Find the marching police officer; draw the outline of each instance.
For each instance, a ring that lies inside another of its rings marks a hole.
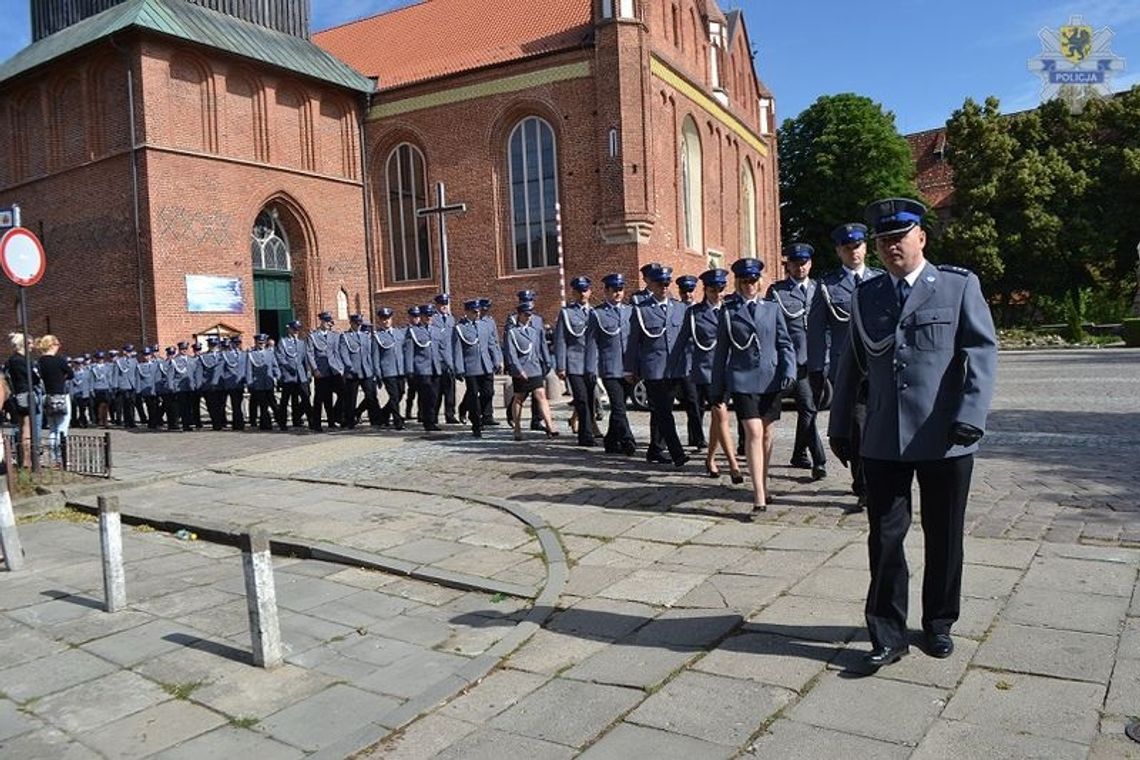
[[[842,266],[819,279],[808,317],[808,360],[809,378],[815,398],[830,395],[827,388],[834,385],[842,353],[851,344],[849,334],[851,302],[857,287],[864,281],[883,274],[883,270],[865,265],[867,227],[859,223],[846,223],[835,228],[830,235]],[[866,414],[866,381],[859,383],[852,406],[852,418],[849,438],[852,490],[858,500],[844,509],[846,513],[858,513],[865,505],[860,441]]]
[[[371,337],[372,364],[374,375],[386,392],[387,399],[377,418],[380,425],[386,427],[390,424],[397,430],[404,430],[404,417],[400,413],[400,404],[405,384],[404,345],[406,338],[403,330],[393,327],[392,322],[394,311],[387,307],[381,307],[377,309],[377,323]]]
[[[703,415],[704,403],[698,392],[697,385],[692,372],[693,347],[689,339],[690,335],[686,332],[686,372],[681,381],[681,401],[686,414],[687,424],[687,445],[699,451],[706,446],[703,424]],[[695,305],[695,292],[699,279],[691,275],[685,275],[676,279],[680,302],[690,309]]]
[[[502,373],[504,361],[497,324],[491,313],[492,300],[482,296],[478,301],[480,315],[478,323],[491,352],[494,374]],[[484,406],[482,410],[483,419],[482,423],[483,427],[500,425],[494,416],[494,376],[491,380],[491,392],[484,399]]]
[[[673,405],[680,382],[687,372],[682,336],[686,307],[668,295],[668,287],[672,280],[672,268],[664,266],[647,273],[650,297],[634,307],[629,340],[624,359],[625,379],[634,384],[638,378],[644,379],[651,409],[651,438],[646,458],[650,462],[670,462],[679,469],[689,460],[679,440],[673,415]],[[664,450],[668,451],[669,458],[665,458]]]
[[[641,266],[639,270],[643,281],[643,287],[639,290],[634,292],[630,297],[630,305],[635,306],[640,305],[641,302],[652,298],[651,288],[649,286],[651,273],[661,269],[662,265],[657,262],[650,262]]]
[[[333,329],[334,320],[330,312],[324,311],[318,315],[318,330],[310,332],[306,340],[306,349],[308,365],[311,369],[314,380],[314,398],[310,420],[310,429],[317,432],[322,431],[321,416],[322,407],[329,426],[334,428],[337,424],[337,405],[341,388],[341,374],[343,369],[338,348],[340,334]]]
[[[409,308],[409,316],[413,319],[407,327],[404,348],[404,367],[416,389],[418,400],[419,419],[425,431],[437,431],[441,429],[438,423],[438,404],[439,384],[445,365],[439,331],[431,325],[430,320],[435,310],[429,305],[422,305],[413,312]]]
[[[624,357],[630,334],[632,307],[623,302],[625,283],[624,275],[615,272],[606,275],[602,280],[605,290],[603,303],[590,313],[593,329],[591,335],[594,342],[598,368],[597,372],[609,399],[610,409],[609,422],[604,439],[604,450],[608,453],[620,453],[631,457],[636,449],[636,442],[628,420],[626,402],[630,387],[625,378]]]
[[[765,511],[771,499],[767,486],[767,463],[771,455],[771,425],[779,417],[779,399],[782,391],[790,389],[795,381],[795,351],[788,333],[781,308],[773,301],[760,298],[760,281],[764,264],[756,258],[743,258],[732,263],[732,271],[735,276],[737,297],[724,306],[715,349],[710,396],[714,399],[732,399],[735,413],[745,432],[745,449],[754,491],[753,512]]]
[[[364,317],[356,313],[349,315],[350,329],[340,334],[337,349],[340,359],[342,382],[339,409],[340,426],[353,430],[356,426],[357,416],[356,412],[358,392],[364,380],[372,375],[370,337],[362,334],[361,329]]]
[[[211,422],[211,429],[215,431],[223,430],[226,423],[225,396],[221,386],[221,339],[210,335],[207,339],[207,351],[198,357],[198,386],[200,395],[205,399],[206,408]]]
[[[552,366],[552,359],[541,322],[535,318],[533,301],[520,299],[516,312],[514,324],[505,328],[503,342],[503,352],[506,371],[512,378],[513,397],[511,404],[515,440],[521,440],[521,410],[524,399],[529,393],[533,398],[532,406],[538,406],[538,415],[545,424],[543,428],[548,438],[560,435],[554,426],[545,392],[545,379]],[[535,422],[532,418],[532,430]]]
[[[813,480],[819,480],[826,476],[826,452],[816,426],[817,409],[808,376],[808,314],[816,292],[816,285],[809,277],[814,249],[806,243],[793,243],[784,247],[783,254],[789,277],[775,283],[769,289],[768,294],[779,306],[784,316],[788,332],[796,349],[797,379],[792,392],[797,412],[797,422],[791,466],[811,470]]]
[[[228,397],[230,408],[231,430],[242,431],[245,427],[245,417],[243,407],[245,385],[248,369],[248,358],[246,352],[241,349],[241,336],[234,336],[229,339],[228,347],[222,349],[219,378],[219,387],[223,395],[223,405]]]
[[[452,364],[456,376],[464,380],[470,413],[468,413],[474,437],[482,437],[483,415],[487,396],[493,393],[493,377],[496,357],[489,343],[486,331],[481,327],[479,317],[479,299],[464,301],[465,317],[456,323],[452,342],[453,354]]]
[[[136,371],[137,361],[134,356],[134,346],[128,343],[113,361],[114,373],[113,385],[114,391],[115,415],[121,424],[127,428],[135,428],[135,397],[138,379]]]
[[[291,422],[294,427],[300,427],[306,419],[311,423],[313,413],[310,402],[309,386],[312,373],[306,344],[298,335],[303,324],[298,320],[292,320],[286,324],[286,334],[280,338],[275,347],[276,359],[280,373],[281,394],[277,414],[278,428],[286,430],[287,415],[291,412]]]
[[[264,431],[272,430],[273,420],[277,412],[277,405],[274,393],[275,386],[281,375],[276,359],[275,351],[267,346],[269,335],[262,333],[254,335],[255,347],[247,353],[246,362],[247,371],[246,378],[250,399],[250,425]]]
[[[711,414],[706,461],[706,473],[715,478],[721,474],[715,463],[715,456],[718,446],[723,449],[729,464],[731,478],[734,483],[742,483],[743,479],[736,457],[728,424],[727,405],[723,396],[714,398],[710,392],[712,382],[713,368],[724,301],[722,294],[728,283],[728,271],[716,267],[702,273],[699,278],[703,285],[704,299],[690,307],[686,315],[685,337],[690,367],[688,382],[692,385],[697,406],[709,405]]]
[[[450,295],[446,293],[439,293],[434,298],[435,313],[431,318],[432,325],[438,329],[442,344],[441,349],[448,362],[440,378],[440,392],[437,398],[437,407],[442,406],[446,424],[460,424],[456,416],[456,374],[450,364],[453,351],[451,343],[456,322],[450,308]],[[440,409],[436,408],[435,417],[438,419]]]
[[[541,334],[545,335],[545,325],[541,315],[537,313],[533,307],[536,303],[537,295],[535,291],[528,289],[517,291],[516,295],[519,304],[529,303],[532,307],[527,318],[531,327]],[[543,414],[536,394],[531,394],[531,412],[530,429],[539,431],[546,430]],[[516,308],[516,313],[509,314],[505,322],[505,329],[510,329],[519,323],[519,313]],[[507,405],[508,421],[513,421],[513,405]]]
[[[925,539],[921,621],[929,655],[947,658],[955,648],[950,632],[959,615],[962,568],[962,537],[974,455],[983,434],[994,389],[997,358],[997,340],[992,318],[977,277],[964,268],[930,265],[924,258],[926,235],[920,224],[926,207],[912,199],[892,198],[869,204],[865,216],[887,274],[860,284],[851,303],[852,342],[838,369],[829,432],[833,451],[842,462],[849,458],[852,410],[861,376],[867,379],[867,415],[862,447],[870,535],[868,541],[871,578],[865,609],[872,648],[865,661],[873,668],[889,665],[907,653],[908,570],[903,545],[912,513],[912,482],[917,475],[922,500],[921,519]]]
[[[161,370],[160,364],[153,360],[154,350],[148,346],[142,350],[142,359],[136,364],[137,384],[137,391],[138,397],[145,406],[147,414],[147,427],[151,430],[158,430],[161,421],[158,405],[158,391],[157,384]]]
[[[554,347],[556,371],[559,378],[568,382],[572,396],[572,402],[577,422],[578,445],[588,447],[596,445],[594,434],[595,391],[597,372],[597,349],[591,333],[590,307],[589,300],[592,283],[589,277],[581,276],[572,279],[570,285],[576,299],[560,310],[554,329]]]

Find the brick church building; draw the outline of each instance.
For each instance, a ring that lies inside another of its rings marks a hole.
[[[444,183],[448,202],[467,206],[447,219],[450,291],[458,296],[490,295],[500,320],[521,288],[538,290],[540,310],[550,316],[562,299],[562,276],[624,271],[630,279],[651,259],[672,265],[679,276],[755,254],[778,272],[778,202],[773,100],[754,72],[750,40],[740,11],[723,13],[712,0],[430,0],[310,35],[308,0],[33,0],[33,43],[0,66],[0,124],[9,136],[0,146],[0,206],[19,203],[24,225],[41,235],[48,257],[47,275],[29,292],[31,333],[55,332],[71,351],[135,342],[168,344],[195,334],[277,332],[293,315],[310,325],[323,309],[339,316],[428,301],[443,285],[438,222],[415,213],[436,203],[436,183]],[[0,327],[17,328],[16,288],[3,281]]]

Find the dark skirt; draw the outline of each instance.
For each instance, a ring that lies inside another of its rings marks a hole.
[[[512,377],[512,387],[515,394],[522,395],[530,394],[537,389],[544,387],[545,383],[545,377],[529,377],[525,379],[517,377]]]
[[[733,392],[732,397],[735,413],[738,419],[760,419],[766,422],[774,422],[780,418],[780,393],[753,394]]]

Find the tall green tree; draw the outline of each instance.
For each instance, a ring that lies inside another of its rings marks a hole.
[[[798,116],[783,123],[778,133],[782,233],[785,241],[809,242],[817,250],[816,265],[821,272],[838,264],[829,235],[834,227],[844,222],[861,221],[864,205],[878,198],[893,196],[919,197],[914,182],[916,171],[912,153],[906,139],[899,134],[892,114],[867,97],[846,93],[820,97]]]

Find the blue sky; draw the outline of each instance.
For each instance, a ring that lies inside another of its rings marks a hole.
[[[1031,108],[1039,102],[1040,80],[1027,70],[1027,60],[1041,53],[1038,32],[1045,27],[1056,28],[1078,14],[1093,28],[1110,27],[1115,33],[1113,51],[1127,60],[1127,70],[1114,78],[1116,90],[1140,83],[1140,0],[902,0],[892,3],[810,0],[777,3],[770,0],[721,0],[725,10],[738,6],[745,13],[761,76],[775,94],[780,120],[795,115],[820,95],[849,91],[868,95],[895,113],[900,131],[905,133],[940,126],[966,97],[998,96],[1007,112]],[[312,0],[314,28],[318,29],[404,4],[393,0]],[[0,0],[0,61],[7,58],[29,42],[29,0]]]

